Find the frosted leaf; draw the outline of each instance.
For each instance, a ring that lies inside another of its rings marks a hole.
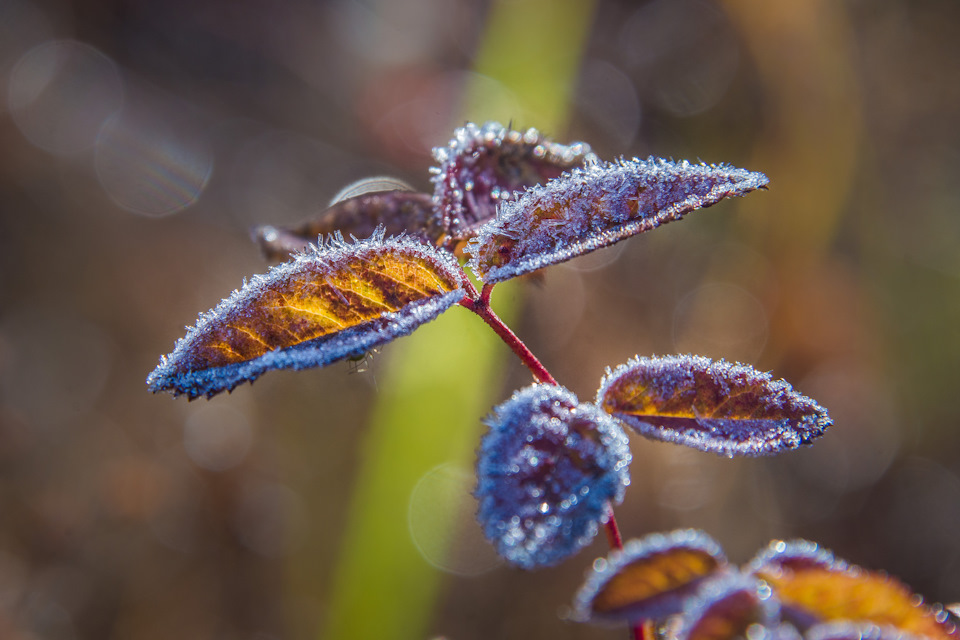
[[[846,571],[848,567],[847,563],[841,559],[836,558],[832,552],[811,541],[799,539],[793,541],[773,540],[748,563],[744,567],[744,571],[752,573],[779,573],[785,570],[791,571],[815,568],[830,570]]]
[[[703,581],[729,567],[719,545],[702,531],[687,529],[664,534],[651,534],[642,539],[629,540],[621,551],[611,551],[606,562],[595,565],[574,600],[574,617],[581,621],[658,621],[680,612],[687,598],[694,594]]]
[[[500,555],[516,565],[527,569],[555,564],[576,552],[591,541],[608,516],[608,503],[620,504],[629,479],[630,454],[626,435],[616,422],[592,404],[581,404],[570,391],[554,385],[536,384],[518,391],[507,401],[495,408],[494,414],[486,419],[489,431],[483,440],[478,457],[478,518],[488,539],[495,544]]]
[[[471,256],[470,265],[479,278],[489,283],[498,282],[582,255],[680,218],[688,212],[713,205],[726,197],[743,195],[766,185],[769,181],[765,175],[725,165],[708,165],[651,158],[644,160],[635,159],[606,163],[590,162],[583,168],[576,168],[545,184],[532,187],[515,199],[502,203],[495,218],[480,228],[464,251]]]
[[[942,640],[956,640],[960,635],[957,628],[943,612],[942,607],[925,605],[922,598],[896,579],[882,572],[869,571],[838,559],[831,553],[806,540],[797,540],[790,542],[774,541],[746,566],[750,571],[769,585],[780,602],[784,618],[803,630],[819,623],[843,621],[853,621],[896,630],[903,634]]]
[[[146,379],[150,390],[209,397],[255,379],[267,370],[283,368],[299,369],[323,366],[342,359],[355,356],[407,334],[462,299],[461,281],[464,275],[455,258],[447,252],[405,237],[384,238],[382,229],[367,240],[348,243],[338,236],[295,256],[293,260],[274,267],[264,276],[256,276],[201,318],[177,343],[174,349]]]
[[[403,234],[434,244],[444,233],[433,225],[433,203],[430,195],[396,188],[389,191],[362,192],[363,186],[355,183],[345,188],[329,208],[291,228],[266,225],[255,227],[250,233],[267,259],[277,261],[289,259],[291,254],[304,250],[319,237],[339,232],[347,236],[368,237],[381,226],[387,236]],[[377,184],[398,186],[393,182],[385,182],[384,177],[362,181],[368,187],[368,180],[375,180]]]
[[[509,201],[515,197],[515,193],[560,175],[564,171],[596,159],[588,145],[580,142],[564,145],[549,141],[534,128],[523,132],[513,130],[496,122],[488,122],[480,126],[470,123],[457,130],[447,146],[435,148],[433,154],[438,166],[433,168],[434,202],[440,224],[454,241],[472,237],[478,227],[494,217],[498,203]]]
[[[774,640],[774,631],[779,625],[780,604],[767,587],[754,576],[742,574],[736,571],[729,571],[720,574],[702,583],[695,594],[685,602],[680,618],[680,626],[676,640],[734,640],[738,639],[763,640]]]
[[[788,383],[748,366],[696,356],[668,356],[633,359],[606,374],[598,391],[597,404],[641,434],[649,438],[671,442],[730,457],[737,455],[754,456],[771,454],[805,445],[824,433],[832,423],[824,408],[812,400],[796,392]]]

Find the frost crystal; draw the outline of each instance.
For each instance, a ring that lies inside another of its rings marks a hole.
[[[440,224],[454,241],[472,237],[478,227],[494,217],[498,203],[510,201],[517,192],[560,175],[564,171],[596,159],[588,145],[579,142],[568,145],[557,144],[546,139],[535,129],[529,129],[525,132],[515,131],[496,122],[488,122],[480,126],[470,123],[456,130],[454,136],[446,147],[434,148],[433,154],[438,166],[432,169],[434,188],[434,204]]]
[[[482,226],[464,251],[471,256],[470,266],[480,278],[489,283],[501,281],[582,255],[680,218],[690,211],[710,206],[727,197],[740,196],[766,185],[769,181],[765,175],[725,165],[692,164],[686,161],[674,162],[650,157],[646,160],[632,159],[609,163],[589,162],[585,167],[574,169],[545,184],[532,187],[515,199],[501,203],[495,219]]]
[[[619,504],[629,481],[630,454],[626,436],[617,423],[593,404],[581,404],[570,390],[540,383],[518,391],[486,420],[490,430],[483,440],[478,458],[478,518],[488,539],[495,544],[501,556],[524,569],[556,564],[589,543],[607,517],[609,503]]]
[[[730,457],[737,455],[755,456],[771,454],[805,445],[823,434],[832,423],[825,409],[814,401],[796,392],[790,384],[748,366],[684,355],[633,359],[606,374],[598,391],[597,404],[641,434],[650,438],[679,444]]]

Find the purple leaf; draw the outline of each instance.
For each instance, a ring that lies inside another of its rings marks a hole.
[[[480,126],[470,123],[456,130],[453,138],[446,147],[434,148],[433,155],[439,166],[432,168],[434,187],[434,203],[442,226],[454,242],[474,236],[477,228],[495,216],[497,204],[512,199],[515,193],[560,175],[564,171],[582,165],[589,159],[595,159],[588,145],[580,142],[564,145],[549,141],[533,128],[525,132],[515,131],[496,122],[488,122]]]
[[[488,539],[495,544],[501,556],[515,564],[527,569],[556,564],[590,542],[607,519],[609,503],[619,503],[629,482],[629,463],[631,459],[626,435],[616,422],[594,405],[580,403],[570,391],[554,385],[537,384],[518,391],[507,401],[498,406],[486,421],[490,431],[483,439],[478,458],[478,518]]]
[[[464,251],[471,255],[470,266],[484,282],[495,283],[582,255],[680,218],[688,212],[712,205],[727,197],[740,196],[766,185],[769,181],[765,175],[725,165],[700,165],[650,158],[604,163],[588,163],[583,169],[574,169],[544,185],[532,187],[517,198],[501,204],[495,219],[483,226]]]
[[[444,233],[432,225],[434,219],[432,197],[428,194],[402,190],[390,190],[364,193],[336,201],[327,209],[297,225],[289,227],[278,227],[267,225],[256,227],[251,232],[254,239],[267,259],[280,261],[289,259],[290,255],[303,250],[320,237],[339,232],[347,236],[368,237],[379,227],[383,227],[386,237],[406,233],[434,244]]]

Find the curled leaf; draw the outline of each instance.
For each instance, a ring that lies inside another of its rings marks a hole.
[[[761,584],[756,577],[731,571],[722,573],[702,583],[696,594],[686,601],[682,612],[680,629],[677,635],[677,640],[735,640],[739,638],[765,637],[753,630],[773,630],[779,626],[779,603],[772,595],[769,588]]]
[[[941,640],[958,639],[957,627],[949,622],[942,609],[923,605],[923,599],[886,573],[868,571],[835,558],[832,553],[808,541],[799,540],[791,542],[775,541],[746,566],[750,571],[770,585],[783,607],[784,615],[802,629],[818,623],[836,621],[846,621],[894,628],[903,633]]]
[[[597,561],[575,598],[575,617],[582,621],[658,621],[682,611],[685,600],[695,593],[703,581],[726,569],[727,562],[719,545],[703,532],[696,530],[679,530],[666,534],[652,534],[642,539],[627,541],[622,551],[612,551],[606,560]]]
[[[348,236],[368,237],[379,227],[383,227],[387,237],[404,233],[434,244],[444,233],[433,224],[434,219],[432,197],[428,194],[396,189],[388,191],[365,192],[338,200],[318,215],[293,227],[278,227],[267,225],[256,227],[251,232],[254,240],[260,247],[265,257],[270,260],[287,260],[291,254],[304,250],[319,237],[339,232]],[[356,193],[357,185],[351,185]]]
[[[535,129],[529,129],[525,132],[515,131],[496,122],[488,122],[480,126],[470,123],[456,130],[454,136],[447,146],[435,148],[433,153],[438,166],[432,169],[434,187],[434,202],[443,227],[454,241],[472,237],[478,227],[494,217],[498,203],[510,200],[515,193],[552,178],[595,157],[585,143],[559,144],[547,140]]]
[[[256,378],[270,369],[316,367],[361,354],[406,334],[462,299],[462,272],[453,255],[408,238],[384,238],[382,230],[367,240],[347,243],[339,237],[311,249],[253,279],[198,320],[146,380],[151,390],[188,395],[191,399],[203,395],[210,396]]]
[[[619,503],[629,482],[629,464],[631,457],[626,436],[618,424],[594,405],[579,403],[575,395],[560,386],[536,384],[516,392],[509,400],[499,405],[485,422],[489,427],[478,455],[478,518],[488,539],[495,544],[500,555],[517,565],[528,569],[557,563],[588,544],[608,517],[609,503]]]
[[[696,356],[669,356],[665,357],[635,358],[606,374],[598,392],[597,404],[645,437],[681,444],[730,457],[737,455],[755,456],[771,454],[805,445],[822,434],[832,423],[825,409],[812,400],[798,393],[785,381],[772,379],[770,375],[745,365],[729,363]]]
[[[498,282],[582,255],[680,218],[688,212],[713,205],[726,197],[743,195],[768,184],[766,175],[724,165],[697,165],[686,162],[672,162],[651,157],[646,160],[623,160],[611,163],[589,163],[583,168],[574,169],[543,185],[530,188],[516,199],[501,204],[495,219],[483,226],[464,251],[471,255],[470,265],[479,278],[488,283]]]

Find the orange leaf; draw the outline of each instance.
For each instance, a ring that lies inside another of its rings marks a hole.
[[[753,624],[769,629],[776,627],[779,622],[779,603],[770,596],[770,591],[755,576],[742,574],[736,571],[728,571],[703,582],[695,596],[687,600],[680,618],[680,628],[675,636],[679,640],[733,640],[752,637],[747,631]]]
[[[904,633],[942,640],[957,640],[957,628],[946,621],[946,615],[937,616],[938,611],[923,604],[923,599],[897,580],[881,572],[871,572],[837,559],[829,552],[808,541],[799,540],[788,543],[776,540],[747,567],[771,586],[784,607],[785,614],[802,627],[821,622],[839,621],[864,622],[879,626],[892,626]]]
[[[641,540],[632,540],[626,543],[622,551],[612,551],[606,560],[598,560],[575,598],[575,615],[578,619],[595,621],[610,620],[660,620],[681,611],[686,598],[693,594],[704,579],[715,574],[728,565],[718,544],[700,531],[680,530],[667,534],[652,534]]]
[[[783,380],[774,380],[768,375],[748,366],[694,356],[670,356],[634,359],[605,375],[598,393],[597,404],[646,437],[677,443],[730,457],[734,455],[762,455],[799,447],[822,435],[832,422],[822,406],[796,392]]]
[[[383,238],[382,230],[367,240],[347,244],[340,237],[273,268],[264,276],[257,276],[201,318],[146,380],[153,392],[164,390],[191,397],[210,396],[256,378],[267,370],[282,368],[299,369],[326,365],[341,359],[357,355],[410,332],[462,299],[462,271],[452,254],[407,238]]]

